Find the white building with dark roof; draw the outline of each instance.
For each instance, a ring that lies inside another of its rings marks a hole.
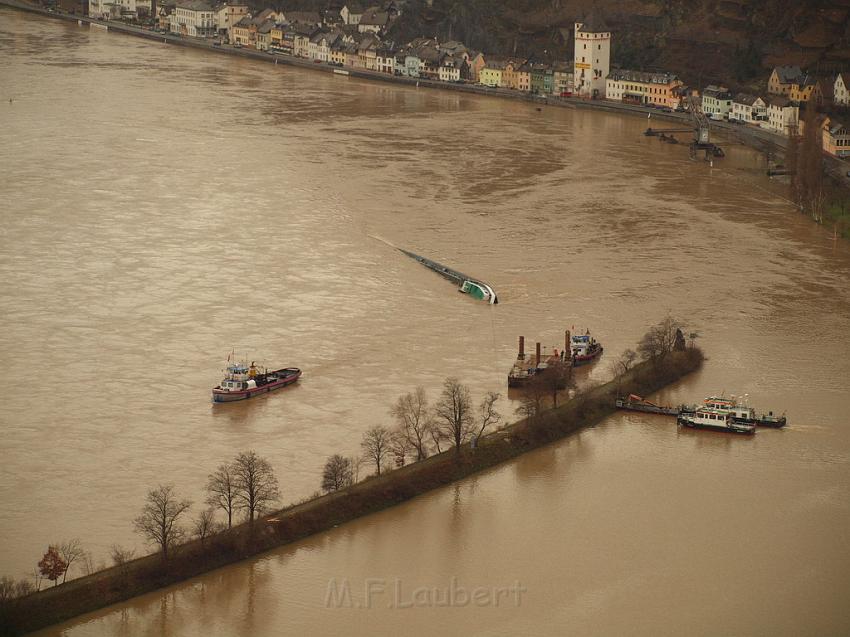
[[[767,105],[761,97],[749,94],[739,93],[732,99],[732,108],[728,115],[729,121],[737,121],[745,123],[756,123],[767,120]]]
[[[669,73],[656,73],[628,70],[615,70],[610,73],[606,79],[606,86],[605,95],[606,99],[644,105],[651,105],[667,107],[672,109],[677,107],[680,102],[679,88],[683,85],[676,75]]]
[[[611,33],[605,25],[597,19],[591,19],[585,22],[576,22],[574,28],[575,47],[574,52],[574,81],[575,91],[579,96],[605,98],[606,80],[610,72],[610,61]]]
[[[836,77],[833,88],[833,100],[836,105],[845,106],[850,105],[850,74],[846,73],[839,73]]]
[[[218,26],[217,13],[214,7],[204,0],[177,0],[174,12],[170,15],[170,31],[192,37],[207,37],[216,35]]]

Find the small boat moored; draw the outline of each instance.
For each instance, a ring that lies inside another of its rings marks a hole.
[[[738,423],[734,421],[730,412],[707,407],[700,407],[692,411],[680,411],[677,420],[678,424],[691,428],[747,435],[756,434],[756,425]]]
[[[228,363],[224,378],[220,384],[212,389],[212,402],[230,402],[248,399],[258,394],[270,392],[296,382],[301,377],[301,369],[293,367],[285,368],[272,371],[265,370],[261,371],[253,362],[249,365],[243,362]]]

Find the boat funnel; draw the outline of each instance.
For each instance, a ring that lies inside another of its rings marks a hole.
[[[540,342],[536,342],[536,352],[535,367],[539,367],[541,359],[541,346]]]
[[[525,356],[524,349],[524,336],[519,336],[519,344],[517,360],[524,360]]]

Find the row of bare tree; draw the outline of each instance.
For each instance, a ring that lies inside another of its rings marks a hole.
[[[483,434],[501,423],[502,417],[495,407],[501,395],[490,391],[476,407],[473,402],[470,390],[456,378],[446,378],[440,395],[434,405],[430,404],[425,390],[421,387],[400,397],[392,406],[389,414],[395,422],[393,427],[378,425],[365,432],[361,442],[361,455],[350,457],[337,454],[328,458],[323,471],[321,487],[326,492],[335,491],[351,485],[359,479],[359,468],[364,461],[374,466],[375,474],[379,476],[386,470],[388,461],[393,458],[395,466],[403,466],[408,460],[421,461],[433,454],[452,448],[459,450],[464,443],[477,444]]]
[[[202,543],[210,536],[226,527],[215,520],[216,510],[222,510],[227,518],[226,528],[230,528],[236,515],[242,511],[250,523],[279,499],[278,481],[269,462],[252,451],[243,451],[231,461],[222,464],[207,478],[205,507],[187,527],[183,523],[192,504],[189,500],[179,498],[172,484],[160,485],[148,492],[142,512],[133,522],[134,529],[148,542],[156,546],[166,561],[174,547],[191,538],[198,538]],[[86,575],[107,568],[104,562],[95,567],[91,552],[85,550],[77,538],[50,545],[37,566],[26,579],[18,580],[5,576],[0,579],[0,603],[38,591],[45,579],[57,585],[65,582],[72,567],[77,564],[79,574]],[[109,553],[114,566],[123,567],[136,556],[134,551],[114,544]]]

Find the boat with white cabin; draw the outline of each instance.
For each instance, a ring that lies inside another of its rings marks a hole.
[[[692,410],[682,410],[677,417],[678,424],[691,428],[738,434],[749,435],[755,434],[757,427],[753,424],[738,423],[732,417],[731,412],[710,407],[703,406]]]
[[[760,426],[775,428],[779,428],[784,427],[787,423],[787,419],[784,413],[780,416],[770,411],[766,414],[757,414],[756,410],[748,405],[739,403],[733,395],[730,399],[722,396],[710,396],[704,399],[703,404],[707,407],[714,409],[728,411],[731,415],[734,422],[741,424],[750,424]]]
[[[269,371],[264,368],[260,368],[252,361],[249,366],[244,362],[228,362],[222,382],[212,389],[212,401],[217,403],[224,402],[230,402],[249,399],[256,395],[273,391],[292,384],[300,378],[301,372],[300,368],[290,367]]]

